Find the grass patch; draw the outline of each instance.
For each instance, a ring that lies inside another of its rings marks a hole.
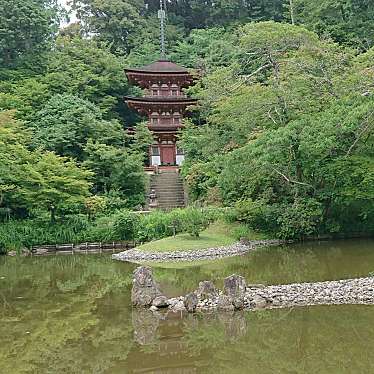
[[[179,234],[174,237],[170,237],[144,244],[138,247],[139,250],[151,252],[159,252],[180,251],[202,249],[225,246],[235,243],[240,238],[236,235],[243,232],[241,225],[237,223],[233,224],[230,224],[222,222],[215,222],[202,232],[198,238],[193,237],[189,234]],[[247,236],[251,239],[261,239],[264,237],[247,230]]]

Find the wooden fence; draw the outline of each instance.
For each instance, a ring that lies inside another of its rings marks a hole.
[[[105,253],[116,253],[124,251],[135,247],[135,242],[118,242],[104,243],[98,242],[100,243],[92,243],[70,244],[63,244],[49,245],[35,246],[31,247],[31,254],[37,256],[45,255],[62,254],[82,254]]]

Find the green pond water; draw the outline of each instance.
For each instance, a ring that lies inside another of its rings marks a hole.
[[[0,373],[176,373],[180,374],[191,373],[374,373],[374,306],[332,306],[188,316],[158,317],[147,310],[132,310],[130,303],[131,275],[136,265],[111,261],[110,256],[78,255],[31,258],[0,258]],[[290,247],[262,249],[245,256],[175,268],[155,267],[155,275],[163,290],[170,296],[179,295],[196,288],[200,280],[212,280],[220,287],[224,277],[233,273],[244,275],[249,282],[270,284],[327,280],[364,276],[374,270],[374,240],[354,240],[294,245]]]

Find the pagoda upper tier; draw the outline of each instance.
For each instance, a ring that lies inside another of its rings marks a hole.
[[[130,83],[141,87],[142,88],[149,88],[154,84],[158,85],[167,84],[167,85],[174,84],[180,87],[189,87],[193,82],[193,78],[187,69],[169,61],[164,60],[160,60],[142,67],[125,69],[126,74]]]
[[[193,83],[193,78],[187,69],[169,61],[161,60],[139,68],[130,68],[125,70],[127,76],[130,83],[140,86],[144,89],[144,95],[141,97],[125,96],[125,100],[129,107],[137,111],[141,114],[149,116],[150,121],[149,126],[154,128],[156,120],[152,117],[158,116],[157,124],[162,123],[164,128],[169,127],[181,127],[181,118],[187,107],[196,104],[197,100],[189,98],[184,94],[183,89],[189,86]],[[170,122],[168,116],[179,117]]]

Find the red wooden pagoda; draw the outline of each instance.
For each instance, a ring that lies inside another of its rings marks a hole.
[[[195,105],[196,99],[187,98],[182,89],[188,87],[193,83],[193,79],[190,73],[184,68],[166,60],[162,59],[149,65],[138,68],[131,68],[125,70],[129,82],[144,89],[144,97],[125,97],[125,100],[129,107],[148,117],[148,127],[153,134],[154,140],[149,149],[149,166],[153,167],[158,166],[177,166],[181,165],[184,159],[183,151],[176,146],[177,136],[178,129],[183,128],[182,119],[188,106]]]

